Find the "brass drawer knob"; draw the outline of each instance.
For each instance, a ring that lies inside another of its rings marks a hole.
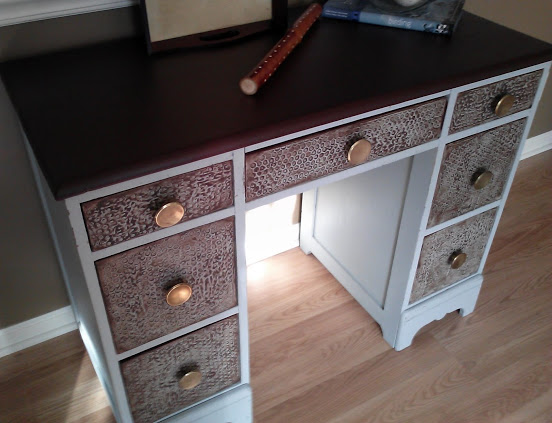
[[[192,290],[191,286],[186,283],[180,283],[173,286],[168,292],[166,296],[166,300],[169,305],[174,307],[183,304],[189,300],[192,294]]]
[[[467,254],[459,251],[455,252],[450,256],[449,261],[452,269],[457,269],[459,268],[466,262],[467,258]]]
[[[179,384],[180,388],[184,389],[185,390],[190,390],[194,388],[201,383],[202,375],[199,370],[195,370],[193,371],[188,372],[180,379]]]
[[[155,216],[155,220],[157,225],[162,228],[170,227],[180,222],[180,221],[184,215],[185,211],[184,207],[180,203],[176,202],[171,202],[162,206],[157,212]]]
[[[365,139],[360,139],[353,144],[348,151],[348,155],[347,159],[350,164],[354,165],[358,165],[363,163],[367,161],[371,151],[372,147],[371,143]]]
[[[501,117],[506,116],[510,111],[516,100],[515,96],[508,94],[504,94],[498,101],[495,107],[494,112],[496,116]]]
[[[491,181],[493,176],[492,172],[484,170],[482,171],[477,172],[473,175],[472,182],[473,180],[472,185],[476,190],[480,190],[486,187]]]

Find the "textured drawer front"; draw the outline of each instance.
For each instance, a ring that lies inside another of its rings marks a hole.
[[[230,161],[209,166],[201,169],[92,201],[83,204],[82,209],[92,251],[102,249],[160,229],[155,222],[155,214],[160,207],[168,202],[176,201],[181,203],[185,208],[184,221],[199,217],[232,206],[233,202],[232,173],[232,163]]]
[[[516,153],[520,143],[526,123],[526,119],[522,119],[486,132],[448,144],[445,149],[427,227],[431,227],[497,200],[501,198],[504,187],[508,179]],[[476,190],[473,185],[476,174],[484,170],[492,172],[492,179],[486,187]]]
[[[511,94],[517,98],[508,114],[511,114],[531,108],[543,71],[538,71],[501,81],[478,88],[463,92],[458,95],[454,110],[449,133],[455,133],[498,118],[493,111],[499,98],[505,94]]]
[[[365,138],[373,144],[369,160],[380,158],[424,143],[439,138],[447,99],[442,98],[372,118],[352,123],[272,147],[246,154],[246,200],[250,201],[285,189],[306,182],[352,167],[347,160],[348,151],[352,144],[361,138]]]
[[[233,218],[229,218],[206,225],[97,261],[96,267],[115,345],[118,352],[125,351],[226,310],[237,305],[234,225]],[[191,298],[186,302],[178,306],[170,306],[165,299],[168,290],[183,279],[193,288]]]
[[[152,349],[121,362],[121,369],[131,410],[136,423],[151,423],[218,392],[240,381],[238,318],[234,316]],[[189,370],[199,370],[202,375],[201,383],[191,390],[183,390],[179,385],[180,378]]]
[[[457,282],[477,272],[495,219],[496,210],[493,209],[425,237],[421,252],[410,300],[410,304]],[[467,254],[467,259],[463,266],[457,269],[451,269],[450,258],[453,253],[458,251]]]

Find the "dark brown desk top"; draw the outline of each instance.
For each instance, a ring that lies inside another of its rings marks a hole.
[[[123,40],[80,49],[1,64],[0,73],[40,165],[56,198],[61,199],[107,185],[225,152],[310,127],[457,86],[552,59],[552,46],[466,13],[452,39],[430,34],[327,19],[321,20],[256,96],[250,97],[241,93],[238,83],[278,39],[279,34],[266,34],[227,46],[148,57],[142,39]]]

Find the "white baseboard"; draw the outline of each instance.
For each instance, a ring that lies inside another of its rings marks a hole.
[[[28,22],[100,11],[105,10],[127,7],[138,4],[138,0],[0,0],[0,27]]]
[[[0,358],[58,336],[77,329],[77,324],[71,307],[67,306],[62,308],[23,322],[0,330]]]
[[[139,0],[0,0],[0,27],[17,24],[35,21],[107,10],[133,6],[139,4]],[[293,1],[289,0],[290,5],[297,4],[302,4],[297,0]]]
[[[542,134],[527,139],[523,150],[521,156],[521,160],[528,158],[548,150],[552,148],[552,131],[549,131]]]

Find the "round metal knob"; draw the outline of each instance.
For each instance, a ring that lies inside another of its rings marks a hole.
[[[192,294],[192,290],[191,286],[186,283],[180,283],[173,286],[167,293],[166,298],[167,303],[171,306],[178,306],[187,302],[190,298]]]
[[[360,139],[353,144],[350,148],[348,152],[348,156],[347,158],[349,163],[353,165],[358,165],[363,163],[367,161],[371,151],[372,147],[371,143],[365,139]]]
[[[473,181],[472,185],[476,190],[480,190],[484,188],[489,184],[492,179],[493,175],[492,172],[488,171],[479,171],[474,174],[472,179]]]
[[[184,215],[185,211],[184,207],[180,203],[176,202],[171,202],[162,206],[157,212],[155,216],[155,220],[157,225],[162,228],[170,227],[180,222],[180,221]]]
[[[188,372],[180,379],[179,384],[180,388],[184,389],[185,390],[190,390],[200,384],[202,378],[202,374],[199,370],[196,370]]]
[[[467,258],[467,254],[460,252],[456,252],[451,255],[451,256],[449,260],[452,269],[457,269],[459,268],[466,262]]]
[[[515,96],[508,94],[504,94],[498,101],[495,107],[494,112],[498,117],[502,117],[507,115],[510,111],[516,100]]]

